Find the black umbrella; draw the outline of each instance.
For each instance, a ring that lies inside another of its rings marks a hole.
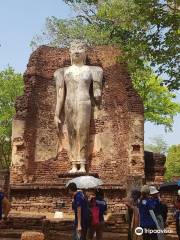
[[[178,191],[176,190],[180,189],[179,182],[166,182],[168,183],[161,184],[159,188],[160,191],[166,191],[164,190],[171,191]]]

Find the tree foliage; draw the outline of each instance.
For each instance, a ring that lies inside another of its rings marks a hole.
[[[153,67],[157,66],[157,74],[167,73],[166,74],[170,79],[164,79],[165,83],[169,85],[169,87],[175,89],[180,87],[179,76],[179,71],[177,65],[179,62],[179,37],[178,24],[180,17],[178,8],[171,9],[169,4],[165,1],[159,0],[160,1],[148,0],[131,0],[127,1],[123,0],[113,0],[103,5],[99,11],[99,16],[113,22],[114,27],[114,37],[120,38],[120,43],[121,49],[123,49],[125,53],[125,58],[131,63],[136,65],[137,67],[148,62]],[[124,31],[127,32],[127,38],[124,40],[122,36]],[[120,34],[116,31],[120,31]]]
[[[133,80],[133,84],[135,88],[138,92],[142,99],[143,99],[144,107],[145,120],[150,121],[158,125],[164,125],[166,130],[172,130],[173,120],[174,116],[178,113],[180,113],[180,104],[175,102],[174,101],[174,100],[176,96],[175,94],[170,92],[168,88],[162,84],[163,80],[159,77],[157,78],[155,74],[152,72],[150,68],[146,68],[146,70],[142,69],[137,71],[132,74]]]
[[[14,105],[15,99],[16,101],[17,96],[21,95],[23,90],[23,78],[21,74],[17,73],[10,67],[9,67],[4,70],[0,72],[0,167],[8,167],[10,163],[11,155],[11,139],[12,119],[15,112]]]
[[[92,0],[65,0],[66,3],[72,6],[82,5],[81,9],[83,10],[84,16],[88,17],[89,21],[92,25],[98,25],[99,28],[109,32],[109,39],[118,42],[126,55],[126,59],[131,62],[136,62],[138,67],[138,62],[149,62],[153,67],[157,65],[157,73],[160,74],[165,73],[169,77],[164,81],[171,89],[180,89],[180,84],[178,67],[179,63],[179,38],[180,34],[179,30],[180,12],[180,2],[177,0],[127,0],[106,0],[102,1]],[[87,9],[86,5],[91,6],[99,6],[99,7],[95,16],[91,14],[90,10]]]
[[[152,138],[151,139],[151,144],[147,144],[145,145],[145,149],[146,151],[150,151],[155,153],[166,154],[168,149],[168,146],[166,142],[162,136],[156,136]]]
[[[158,124],[163,124],[170,129],[173,123],[173,117],[180,112],[179,104],[174,103],[175,95],[168,90],[177,89],[180,87],[178,66],[179,55],[178,48],[178,29],[179,11],[176,2],[167,1],[141,0],[108,0],[104,1],[88,0],[66,0],[65,2],[73,8],[76,14],[75,18],[67,20],[60,19],[53,17],[48,18],[46,24],[46,31],[41,35],[37,35],[32,42],[32,46],[36,47],[44,42],[51,46],[56,46],[67,47],[73,39],[85,39],[89,45],[100,45],[109,44],[119,46],[123,51],[123,56],[119,57],[119,61],[126,61],[128,64],[128,68],[133,80],[134,86],[143,99],[145,108],[145,119]]]
[[[172,177],[179,176],[180,176],[180,144],[176,145],[173,145],[169,148],[167,156],[166,165],[166,173],[165,175],[167,180],[172,180]]]

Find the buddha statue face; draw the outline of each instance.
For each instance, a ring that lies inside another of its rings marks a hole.
[[[70,47],[70,54],[71,60],[71,64],[85,64],[86,62],[86,44],[84,42],[76,40],[77,41],[73,41]]]

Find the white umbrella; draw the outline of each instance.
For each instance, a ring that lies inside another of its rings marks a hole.
[[[66,185],[66,188],[71,182],[72,184],[72,182],[76,184],[77,188],[82,189],[86,189],[95,188],[103,184],[103,181],[100,179],[96,178],[92,176],[81,176],[79,177],[73,178],[73,179],[68,181]]]

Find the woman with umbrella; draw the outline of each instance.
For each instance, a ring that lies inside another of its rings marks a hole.
[[[92,189],[103,184],[103,182],[99,179],[92,176],[81,176],[73,179],[69,181],[66,185],[68,191],[73,197],[72,207],[75,215],[74,228],[74,233],[73,240],[86,240],[87,230],[89,226],[90,220],[90,211],[88,202],[86,197],[82,190],[78,190],[81,189]]]

